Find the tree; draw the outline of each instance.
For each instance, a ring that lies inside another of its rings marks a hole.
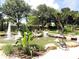
[[[27,17],[29,20],[27,24],[29,26],[34,25],[38,23],[38,20],[36,16],[31,15]]]
[[[3,18],[2,13],[0,13],[0,17],[1,27],[1,31],[3,31]]]
[[[1,31],[5,30],[3,28],[4,19],[3,18],[2,7],[0,5],[0,19],[1,27]]]
[[[61,30],[62,35],[64,31],[64,25],[61,19],[62,19],[62,15],[61,17],[62,14],[61,13],[57,13],[56,18],[56,23],[57,29]]]
[[[24,2],[24,0],[6,0],[4,4],[2,5],[3,7],[3,13],[13,18],[17,21],[17,26],[19,29],[20,20],[21,18],[27,16],[30,11],[31,10],[29,5]]]
[[[79,18],[79,12],[77,11],[71,11],[70,17],[71,16],[73,18],[72,23],[71,23],[73,28],[71,29],[74,31],[77,24],[78,24],[78,19],[79,21],[78,16]]]
[[[63,20],[64,24],[67,24],[68,20],[68,16],[69,16],[71,12],[70,8],[63,8],[61,9],[62,17],[62,22]]]
[[[44,27],[48,22],[48,21],[52,19],[54,15],[54,14],[56,11],[56,10],[52,8],[47,6],[44,4],[38,6],[36,11],[33,12],[35,12],[37,17],[38,17],[39,21],[39,24],[43,25],[41,26]]]
[[[66,13],[67,12],[71,11],[70,10],[70,8],[62,8],[61,11]]]

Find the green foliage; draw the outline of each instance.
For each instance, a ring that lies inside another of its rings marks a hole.
[[[23,13],[27,13],[25,14],[29,13],[30,9],[30,6],[27,4],[22,0],[6,0],[4,4],[3,5],[3,12],[8,15],[15,18],[22,17],[22,15],[26,15]]]
[[[0,14],[0,18],[1,30],[2,32],[4,29],[3,27],[4,23],[3,14],[1,10]]]
[[[69,26],[65,26],[64,34],[65,33],[66,34],[72,32],[73,31],[72,27],[73,28],[70,24]]]
[[[28,25],[33,25],[38,23],[38,20],[36,16],[30,16],[32,15],[28,16],[29,22],[28,20]]]
[[[20,28],[20,29],[22,36],[24,36],[24,32],[28,31],[28,29],[27,25],[23,24],[22,23],[22,28]]]
[[[18,28],[19,28],[20,21],[19,20],[24,17],[28,17],[27,16],[30,11],[31,10],[29,5],[28,4],[23,1],[25,0],[5,0],[5,3],[2,5],[3,9],[3,13],[9,16],[10,18],[11,16],[14,20],[15,22],[16,20],[17,24]]]
[[[28,55],[31,55],[31,51],[30,53],[31,49],[28,47],[24,47],[26,48],[23,48],[24,53]]]
[[[6,55],[10,55],[13,51],[13,46],[10,44],[8,44],[3,47],[3,51]]]
[[[32,35],[33,34],[29,31],[25,32],[24,31],[24,35],[22,39],[22,47],[24,48],[22,48],[25,54],[31,55],[32,57],[32,48],[30,47],[30,43],[33,38]]]
[[[27,44],[26,39],[26,32],[24,32],[24,37],[22,39],[22,43],[23,47],[26,47],[26,42]]]
[[[33,39],[32,34],[31,32],[24,32],[24,37],[22,39],[22,43],[23,47],[28,47],[31,40]]]
[[[37,17],[38,17],[39,21],[38,21],[42,26],[43,28],[46,24],[46,22],[47,24],[49,19],[54,19],[55,16],[54,15],[56,14],[56,10],[52,8],[47,6],[48,5],[42,4],[38,6],[37,9],[39,9],[35,12]]]
[[[38,51],[44,51],[45,50],[44,47],[45,46],[39,45],[38,46]]]
[[[17,46],[15,46],[19,49],[17,50],[22,50],[22,44],[17,44]]]
[[[61,11],[64,12],[69,12],[70,10],[70,8],[62,8]]]
[[[40,45],[36,44],[31,44],[30,47],[31,47],[33,51],[44,51],[44,47]]]
[[[44,38],[46,37],[41,37],[41,39],[40,37],[38,41],[38,38],[33,39],[30,43],[31,45],[35,45],[34,44],[38,47],[38,51],[44,51],[44,48],[46,44],[51,43],[55,43],[54,38],[48,37]]]
[[[28,46],[30,47],[27,47],[23,48],[24,53],[32,56],[34,55],[34,52],[38,51],[36,52],[40,51],[44,51],[44,47],[40,45],[34,44],[30,45]]]
[[[76,30],[75,35],[79,35],[79,31],[77,31]]]

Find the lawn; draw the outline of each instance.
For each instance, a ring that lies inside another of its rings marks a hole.
[[[36,44],[43,47],[47,44],[50,43],[55,43],[55,38],[49,37],[42,37],[40,38],[34,38],[31,42],[30,44]]]
[[[15,40],[4,40],[7,38],[0,37],[0,43],[7,43],[5,44],[10,43],[12,44],[15,43]]]

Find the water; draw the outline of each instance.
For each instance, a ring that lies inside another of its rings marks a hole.
[[[10,40],[12,35],[11,32],[11,22],[9,22],[8,27],[7,34],[7,38],[6,39]]]
[[[15,40],[16,40],[22,37],[21,33],[20,32],[19,30],[16,36],[15,34]]]
[[[12,39],[16,40],[22,37],[21,33],[20,32],[19,30],[17,34],[18,35],[12,35],[11,32],[11,22],[9,22],[8,27],[8,29],[6,35],[6,40],[12,40]]]

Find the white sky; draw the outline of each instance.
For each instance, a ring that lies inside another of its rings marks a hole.
[[[25,2],[32,6],[32,9],[36,9],[37,6],[41,4],[46,4],[48,6],[52,7],[56,9],[59,9],[59,5],[54,1],[56,0],[24,0]]]
[[[46,4],[46,5],[54,8],[60,10],[61,8],[68,7],[72,9],[73,10],[79,10],[79,0],[24,0],[25,2],[32,6],[32,8],[36,9],[37,6],[41,4]],[[0,6],[3,2],[4,3],[5,0],[0,0]]]
[[[63,4],[64,2],[64,7],[66,7],[66,6],[72,9],[73,10],[77,9],[78,8],[79,8],[78,6],[79,2],[79,0],[64,0]]]

